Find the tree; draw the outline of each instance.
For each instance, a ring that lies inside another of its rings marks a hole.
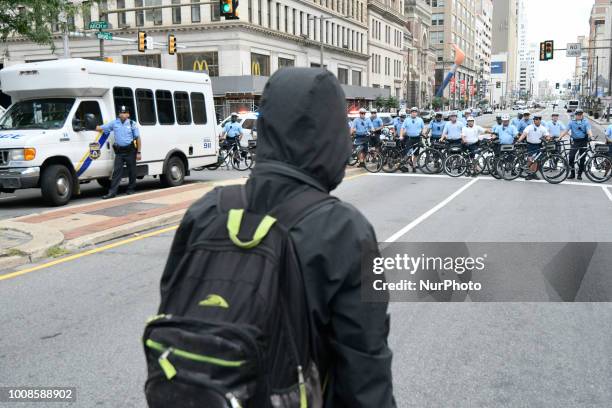
[[[395,110],[398,108],[399,104],[398,100],[394,97],[391,97],[386,100],[385,108],[386,107],[388,111]]]
[[[68,15],[74,15],[77,11],[77,6],[65,0],[0,0],[0,42],[6,42],[8,37],[13,35],[22,36],[33,42],[40,44],[48,44],[54,51],[53,32],[50,24],[57,21],[60,14],[64,12]]]
[[[380,96],[379,96],[375,99],[374,104],[376,108],[376,109],[381,110],[385,105],[386,107],[386,100],[384,97]]]
[[[448,104],[448,100],[446,98],[442,97],[434,97],[431,104],[433,109],[435,110],[439,110],[443,108],[444,106]]]

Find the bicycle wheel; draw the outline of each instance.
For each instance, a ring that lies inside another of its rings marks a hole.
[[[234,149],[231,154],[231,160],[232,166],[235,170],[240,171],[245,171],[251,168],[253,164],[253,157],[251,152],[246,149],[241,148],[239,149]]]
[[[559,154],[550,154],[539,161],[539,171],[543,178],[549,183],[554,184],[558,184],[566,180],[569,174],[569,166],[567,160]]]
[[[374,150],[371,150],[366,153],[364,161],[366,170],[371,173],[377,173],[382,169],[383,165],[382,155],[378,151]]]
[[[508,155],[498,159],[496,170],[499,176],[505,180],[509,181],[514,180],[521,176],[522,170],[522,162],[517,156],[513,155]]]
[[[452,154],[446,157],[443,164],[444,172],[448,175],[452,177],[459,177],[464,175],[468,169],[468,161],[464,155],[459,153],[455,153],[457,154]]]
[[[499,161],[499,158],[495,156],[491,157],[489,157],[488,160],[487,167],[491,176],[498,180],[502,179],[501,175],[497,172],[497,165]]]
[[[382,168],[383,172],[387,173],[391,173],[395,172],[399,169],[401,162],[401,152],[395,149],[391,150],[387,150],[383,155],[383,164]]]
[[[585,173],[588,178],[593,182],[598,183],[602,183],[608,181],[612,176],[612,160],[606,155],[600,154],[596,154],[590,158],[586,164],[585,169]]]
[[[433,174],[440,173],[443,169],[443,160],[442,155],[439,150],[433,149],[426,149],[419,155],[418,160],[418,166],[424,173],[429,174]]]
[[[357,164],[358,160],[358,154],[360,149],[358,146],[357,148],[353,148],[351,155],[348,160],[347,164],[350,166],[354,166]]]
[[[492,171],[490,165],[490,159],[494,157],[495,155],[493,149],[487,148],[483,150],[482,150],[479,156],[478,157],[478,164],[481,169],[481,173],[485,175],[488,175],[492,173]]]

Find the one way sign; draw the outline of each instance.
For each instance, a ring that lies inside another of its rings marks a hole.
[[[581,47],[581,43],[568,43],[566,49],[566,56],[569,57],[580,57],[582,51]]]

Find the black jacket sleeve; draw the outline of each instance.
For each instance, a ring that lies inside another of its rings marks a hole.
[[[297,225],[291,233],[304,277],[310,310],[313,314],[314,325],[322,344],[323,352],[318,356],[326,361],[317,362],[323,371],[322,378],[327,378],[326,407],[383,408],[396,407],[393,395],[391,370],[392,354],[388,346],[389,318],[387,314],[387,301],[372,303],[361,301],[361,264],[369,258],[379,255],[375,233],[366,219],[350,205],[338,202],[324,207],[309,215]]]

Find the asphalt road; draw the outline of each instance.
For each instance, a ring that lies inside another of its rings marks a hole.
[[[394,385],[398,407],[609,407],[612,396],[612,303],[392,303],[390,344],[394,352]],[[0,282],[0,327],[0,385],[77,386],[78,407],[144,407],[143,387],[146,371],[140,338],[146,317],[155,313],[159,301],[158,284],[174,232],[167,232]],[[534,182],[508,182],[479,179],[416,176],[410,175],[363,175],[346,180],[335,193],[361,210],[373,224],[379,241],[451,241],[534,242],[591,241],[612,242],[612,202],[602,187],[580,182],[556,186]]]

